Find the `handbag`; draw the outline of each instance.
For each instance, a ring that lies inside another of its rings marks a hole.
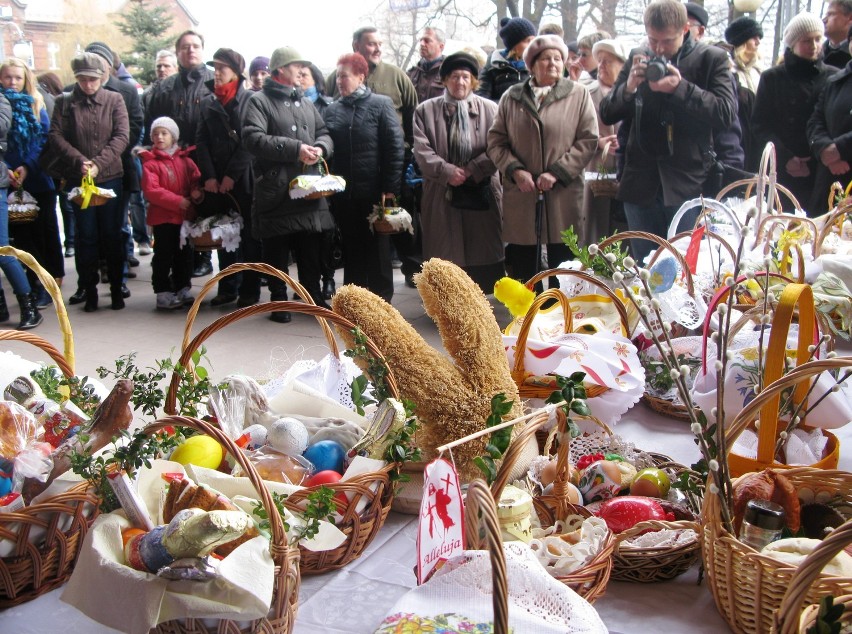
[[[459,186],[449,186],[448,191],[448,199],[451,206],[457,209],[482,211],[490,208],[491,197],[490,196],[490,178],[482,183],[476,183],[471,181],[467,181]]]

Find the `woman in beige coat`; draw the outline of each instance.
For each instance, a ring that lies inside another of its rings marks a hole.
[[[560,235],[569,226],[582,225],[583,173],[597,146],[598,128],[594,105],[586,87],[562,76],[568,52],[562,39],[552,34],[536,37],[523,56],[533,76],[527,81],[514,86],[501,98],[496,119],[488,135],[488,155],[503,175],[504,242],[508,243],[506,263],[511,275],[520,280],[529,279],[540,267],[536,260],[536,204],[539,191],[543,193],[544,203],[540,241],[547,245],[548,265],[554,267],[571,256]]]
[[[421,217],[424,258],[437,257],[448,260],[463,268],[485,293],[492,293],[494,282],[504,275],[504,252],[502,238],[502,222],[499,204],[501,189],[495,166],[485,153],[487,134],[498,111],[496,104],[473,93],[478,84],[477,77],[479,70],[477,59],[466,53],[456,53],[447,57],[441,64],[440,76],[445,88],[444,95],[422,102],[416,110],[414,117],[414,154],[424,178]]]

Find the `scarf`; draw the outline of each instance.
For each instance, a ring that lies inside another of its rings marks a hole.
[[[227,105],[229,102],[235,98],[238,87],[238,80],[235,80],[224,85],[218,86],[214,86],[214,94],[223,106]]]
[[[354,90],[350,95],[340,98],[340,101],[348,105],[352,105],[355,101],[363,97],[367,94],[367,86],[362,83],[359,87]]]
[[[11,105],[12,113],[12,122],[7,137],[11,147],[16,148],[20,157],[26,157],[35,142],[42,133],[42,128],[33,111],[34,100],[31,95],[11,89],[3,88],[2,92]]]
[[[555,84],[550,86],[541,87],[536,85],[535,80],[530,81],[530,87],[532,91],[535,103],[538,110],[540,110],[542,105],[543,101],[552,89]]]
[[[526,70],[526,66],[523,59],[517,59],[510,57],[510,53],[509,49],[504,49],[501,54],[508,64],[512,66],[516,69],[520,71]]]
[[[304,90],[304,97],[308,99],[313,103],[317,101],[319,94],[318,90],[316,86],[312,86]]]
[[[469,110],[471,98],[470,94],[464,101],[453,98],[446,89],[443,97],[450,113],[450,120],[448,137],[449,153],[449,162],[454,165],[462,167],[468,164],[472,157],[472,148],[470,130]]]

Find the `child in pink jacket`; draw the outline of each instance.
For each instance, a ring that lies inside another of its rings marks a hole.
[[[178,144],[179,132],[177,124],[170,117],[159,117],[152,122],[150,135],[153,145],[151,149],[137,152],[143,164],[142,190],[148,203],[147,222],[153,227],[154,247],[152,262],[152,282],[156,296],[156,308],[164,310],[176,309],[192,303],[195,299],[191,296],[192,250],[189,246],[180,246],[180,234],[181,226],[193,204],[202,198],[199,168],[188,155],[195,147],[181,149]]]

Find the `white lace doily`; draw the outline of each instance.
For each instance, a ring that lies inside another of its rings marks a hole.
[[[394,230],[399,232],[406,231],[413,235],[414,231],[411,215],[404,208],[394,208],[394,212],[385,214],[381,208],[374,206],[373,210],[367,219],[371,231],[374,231],[372,224],[381,218],[388,222]]]
[[[563,521],[557,521],[551,528],[533,527],[532,532],[533,538],[529,545],[539,561],[549,573],[555,576],[565,576],[586,566],[601,551],[609,531],[605,521],[597,517],[583,518],[579,516],[572,516]],[[564,540],[563,536],[573,533],[576,539],[574,543]]]
[[[201,237],[205,232],[209,231],[213,240],[221,241],[223,249],[229,252],[236,251],[240,243],[240,236],[243,225],[243,220],[239,213],[232,211],[225,215],[200,219],[194,222],[184,221],[181,226],[180,237],[180,245],[188,245],[190,237]]]

